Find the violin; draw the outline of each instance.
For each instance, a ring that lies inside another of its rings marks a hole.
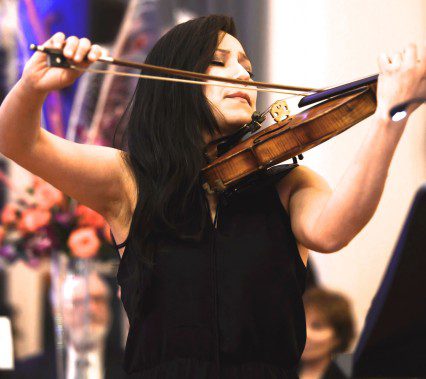
[[[341,133],[373,114],[376,109],[376,90],[378,75],[373,75],[363,79],[328,89],[317,89],[220,77],[199,73],[121,60],[110,57],[101,57],[99,61],[115,65],[140,69],[172,75],[167,77],[100,70],[75,66],[64,57],[61,50],[31,44],[30,49],[46,53],[48,57],[48,65],[98,73],[111,73],[119,75],[133,76],[156,80],[162,80],[202,85],[217,85],[240,89],[303,95],[298,105],[300,107],[311,106],[299,113],[292,115],[285,100],[279,100],[274,103],[263,113],[255,112],[250,123],[244,125],[233,134],[212,142],[206,146],[204,153],[207,163],[201,171],[205,182],[203,186],[208,193],[221,193],[227,191],[235,191],[254,174],[266,171],[275,165],[295,157]],[[269,111],[274,120],[273,124],[259,131]]]
[[[201,171],[206,181],[204,188],[209,192],[221,192],[231,189],[237,190],[239,182],[260,170],[266,170],[277,164],[297,156],[339,134],[373,114],[376,109],[376,84],[371,84],[363,87],[334,96],[297,114],[291,116],[286,104],[280,100],[272,105],[271,110],[275,123],[257,133],[253,133],[246,139],[231,147],[226,152],[217,154]]]

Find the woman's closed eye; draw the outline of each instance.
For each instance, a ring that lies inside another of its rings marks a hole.
[[[212,65],[220,66],[224,67],[225,65],[225,63],[221,61],[215,60],[213,60],[209,63]]]
[[[209,63],[212,65],[223,67],[225,67],[225,63],[221,61],[217,60],[213,60]],[[248,73],[250,77],[250,79],[253,79],[255,75],[254,74],[249,68],[245,67],[244,67],[245,69]]]

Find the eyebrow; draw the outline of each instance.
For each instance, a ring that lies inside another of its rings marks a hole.
[[[240,56],[238,57],[248,61],[250,64],[251,62],[251,61],[244,52],[240,51],[239,51],[238,55]],[[216,49],[216,51],[223,53],[224,53],[228,54],[232,52],[230,50],[222,49]]]

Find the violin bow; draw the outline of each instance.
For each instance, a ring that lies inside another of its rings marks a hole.
[[[254,90],[258,92],[268,92],[284,94],[289,94],[295,96],[303,96],[299,102],[297,107],[301,108],[334,97],[348,94],[360,91],[377,82],[378,73],[358,80],[333,87],[318,89],[314,88],[293,86],[257,81],[228,78],[195,72],[136,62],[128,61],[107,56],[101,56],[98,61],[118,66],[151,71],[170,75],[174,75],[192,79],[185,79],[173,77],[169,77],[104,70],[80,67],[71,63],[68,59],[63,56],[61,49],[47,47],[39,45],[31,44],[30,49],[34,51],[38,51],[48,55],[48,64],[53,67],[69,68],[81,71],[105,74],[110,74],[143,78],[147,79],[203,85],[213,85],[231,88],[250,90]]]
[[[143,74],[138,74],[104,70],[80,67],[71,63],[68,59],[63,56],[61,49],[52,48],[33,44],[29,48],[34,51],[38,51],[48,55],[48,62],[49,66],[56,67],[69,68],[81,71],[106,74],[111,74],[149,79],[203,85],[215,85],[224,87],[258,91],[259,92],[270,92],[305,96],[320,91],[317,89],[306,87],[300,87],[257,81],[228,78],[189,71],[142,63],[133,62],[106,56],[101,56],[98,61],[118,66],[139,69],[145,69],[149,71],[188,78],[192,79],[183,79],[179,78],[158,76]]]

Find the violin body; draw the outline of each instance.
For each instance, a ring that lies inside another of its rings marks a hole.
[[[358,89],[349,94],[342,95],[322,102],[286,119],[282,122],[276,123],[254,134],[205,166],[202,170],[202,174],[205,181],[204,188],[209,192],[219,193],[232,188],[238,187],[238,183],[244,178],[261,170],[265,170],[272,166],[296,156],[322,143],[339,134],[373,114],[376,108],[376,83]]]

